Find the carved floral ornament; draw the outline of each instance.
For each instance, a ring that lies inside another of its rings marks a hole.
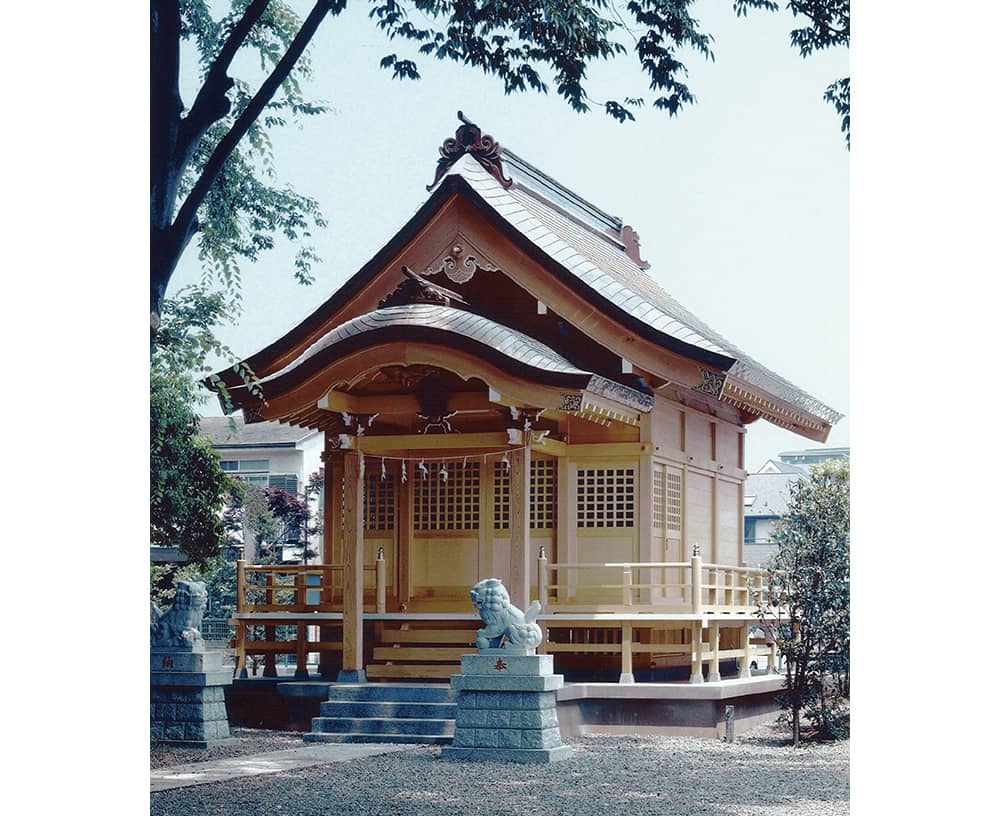
[[[463,284],[471,280],[477,271],[490,272],[497,272],[501,269],[474,243],[461,233],[457,234],[429,265],[424,274],[429,276],[443,273],[452,283]]]

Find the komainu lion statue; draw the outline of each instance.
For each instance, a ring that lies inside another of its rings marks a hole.
[[[541,605],[537,600],[532,602],[527,611],[523,612],[511,603],[509,594],[500,580],[495,578],[487,578],[474,585],[470,593],[472,603],[476,607],[485,626],[477,631],[476,645],[480,649],[509,647],[513,648],[534,649],[541,643],[542,635],[540,627],[534,622],[541,610]]]
[[[177,585],[172,606],[167,611],[162,611],[151,601],[151,647],[178,647],[201,648],[204,644],[200,631],[203,616],[207,603],[207,592],[204,582],[180,581]]]

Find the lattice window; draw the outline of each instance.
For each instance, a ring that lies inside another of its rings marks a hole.
[[[577,523],[579,527],[589,528],[598,527],[621,528],[634,526],[635,508],[635,468],[609,468],[607,469],[578,469],[577,502]]]
[[[364,521],[365,529],[371,531],[390,531],[394,529],[395,509],[395,493],[393,480],[388,479],[382,480],[380,472],[366,473],[364,485]]]
[[[557,469],[555,460],[549,459],[540,459],[531,461],[530,484],[530,529],[550,529],[555,528],[557,484]]]
[[[557,468],[556,461],[552,459],[533,459],[530,466],[529,513],[529,525],[531,529],[551,529],[555,527],[557,508]],[[510,476],[502,461],[494,464],[494,528],[499,529],[510,529]]]
[[[494,528],[499,529],[509,529],[510,523],[510,482],[509,473],[502,460],[494,463]]]
[[[480,468],[478,462],[467,463],[457,462],[436,463],[428,461],[426,477],[416,476],[413,482],[414,530],[473,530],[479,527]],[[447,472],[448,478],[444,479],[441,474],[442,466]]]
[[[662,530],[665,526],[666,520],[666,483],[664,471],[662,467],[654,466],[652,473],[652,497],[653,517],[652,524],[654,529]]]
[[[680,533],[682,526],[682,474],[678,471],[669,470],[667,474],[666,495],[666,526],[668,530]]]

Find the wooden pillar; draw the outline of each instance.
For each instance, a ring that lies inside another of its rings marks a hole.
[[[720,639],[720,628],[718,622],[711,622],[709,628],[709,648],[711,652],[711,657],[709,663],[709,667],[708,682],[717,682],[721,680],[719,655]]]
[[[530,492],[530,449],[526,447],[510,451],[508,457],[510,464],[510,555],[509,592],[513,605],[525,610],[530,602],[530,574],[531,564],[530,541],[530,516],[529,512]]]
[[[322,455],[324,466],[324,480],[323,543],[322,564],[327,565],[337,564],[342,547],[343,465],[343,456],[341,452],[327,449]],[[337,572],[327,568],[323,573],[321,592],[321,601],[325,610],[333,609]],[[320,651],[320,675],[328,680],[336,677],[337,663],[336,655],[327,651]],[[320,641],[333,642],[339,639],[335,633],[335,627],[320,627]]]
[[[400,464],[400,479],[398,487],[398,511],[396,520],[397,542],[397,588],[396,593],[400,607],[404,611],[409,602],[411,589],[410,570],[411,546],[413,539],[413,532],[412,493],[413,466],[403,460]],[[402,482],[402,471],[408,467],[407,481]]]
[[[652,494],[653,468],[652,419],[651,414],[642,414],[640,418],[639,434],[642,445],[639,461],[638,506],[638,522],[637,526],[638,538],[638,562],[650,562],[662,559],[654,556],[653,549],[653,505]],[[647,604],[654,601],[652,587],[641,587],[638,594],[638,603]],[[644,571],[640,568],[634,578],[637,584],[652,583],[652,571],[648,569]]]
[[[576,528],[577,520],[576,506],[577,472],[576,463],[563,456],[558,459],[557,492],[557,515],[556,552],[552,560],[557,563],[562,562],[575,562],[577,558]],[[562,603],[575,594],[576,570],[564,570],[557,576],[558,583],[563,585],[570,584],[570,588],[558,588],[556,595],[556,603]]]
[[[741,640],[742,658],[740,668],[739,677],[742,679],[751,677],[750,665],[752,657],[750,639],[750,623],[748,622],[741,627]]]
[[[621,646],[621,672],[619,680],[619,684],[635,684],[632,662],[632,642],[633,632],[631,622],[626,621],[622,623]]]
[[[704,682],[702,671],[703,654],[702,637],[702,621],[700,620],[691,623],[691,674],[689,682],[693,684],[698,684]]]
[[[344,454],[344,492],[343,557],[344,592],[343,605],[343,663],[336,682],[366,682],[363,661],[363,572],[364,546],[363,515],[363,457],[356,452],[350,451]]]

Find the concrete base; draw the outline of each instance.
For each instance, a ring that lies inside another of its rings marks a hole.
[[[554,748],[542,749],[513,749],[446,747],[441,749],[441,758],[454,761],[492,761],[526,763],[549,763],[568,759],[572,754],[572,749],[568,746],[562,745]]]
[[[367,678],[364,670],[349,670],[341,669],[337,676],[336,683],[367,683]]]
[[[552,674],[552,655],[507,654],[497,648],[462,656],[462,674],[451,677],[451,688],[458,692],[456,722],[452,746],[442,750],[441,758],[448,760],[544,763],[566,759],[572,751],[562,744],[556,708],[556,690],[563,686],[563,677]]]
[[[557,692],[559,722],[563,738],[588,734],[689,736],[719,739],[725,736],[725,709],[728,704],[735,708],[735,734],[742,734],[761,722],[770,721],[780,709],[776,698],[784,690],[784,677],[772,674],[761,674],[748,679],[692,684],[685,683],[620,685],[613,683],[584,683],[568,685]]]
[[[150,737],[161,743],[201,748],[230,740],[224,688],[233,681],[229,672],[222,667],[222,652],[199,649],[156,648],[150,650]]]

